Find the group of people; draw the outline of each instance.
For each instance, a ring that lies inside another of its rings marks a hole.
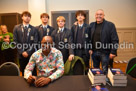
[[[40,17],[42,24],[36,27],[33,26],[29,24],[31,19],[31,15],[29,11],[24,11],[21,16],[23,21],[23,23],[15,26],[13,32],[13,41],[14,41],[16,45],[29,45],[29,46],[22,48],[17,48],[18,52],[20,66],[22,74],[29,84],[34,83],[38,87],[39,87],[43,86],[58,78],[62,76],[64,72],[64,64],[68,61],[73,61],[75,56],[81,57],[83,60],[87,69],[89,68],[89,64],[90,56],[93,60],[93,67],[95,68],[99,68],[100,66],[100,62],[102,63],[102,67],[104,74],[107,74],[108,70],[108,68],[109,60],[112,59],[117,56],[117,49],[115,46],[109,47],[112,45],[117,44],[118,44],[119,41],[115,26],[113,23],[108,21],[104,19],[104,10],[100,9],[96,11],[95,15],[96,21],[91,23],[90,24],[90,25],[85,23],[86,15],[85,11],[80,10],[76,12],[75,16],[77,21],[76,20],[71,29],[66,28],[65,25],[65,21],[66,23],[65,17],[61,16],[57,17],[56,21],[58,26],[57,30],[48,25],[49,15],[46,13],[42,13]],[[79,61],[76,62],[77,69],[80,69],[80,65],[82,65],[83,64]],[[76,74],[81,74],[81,70],[77,70]],[[41,76],[38,80],[36,77],[36,75]],[[39,45],[35,47],[33,44],[37,44]],[[10,39],[8,42],[12,42]],[[104,46],[109,45],[111,45],[107,47]],[[0,36],[0,40],[2,39]]]

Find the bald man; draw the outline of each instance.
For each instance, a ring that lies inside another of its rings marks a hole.
[[[104,18],[105,15],[103,10],[101,9],[97,10],[97,11],[95,15],[96,22],[92,22],[90,25],[91,39],[92,47],[90,52],[92,56],[93,62],[94,69],[95,68],[99,68],[100,66],[100,62],[102,63],[102,67],[104,74],[107,74],[108,68],[109,60],[112,59],[117,56],[117,48],[116,43],[117,45],[119,41],[115,26],[112,22],[106,21]]]
[[[27,81],[29,84],[33,84],[34,83],[36,87],[41,87],[46,85],[62,76],[64,72],[64,66],[62,53],[58,50],[54,48],[52,48],[53,41],[51,37],[50,36],[47,36],[43,37],[43,38],[41,42],[42,48],[43,49],[40,49],[34,53],[32,55],[25,69],[24,76],[24,77]],[[38,75],[39,77],[32,76],[32,72],[35,66],[37,67]]]

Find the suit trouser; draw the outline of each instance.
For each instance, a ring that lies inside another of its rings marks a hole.
[[[22,76],[24,76],[24,71],[26,67],[27,63],[28,64],[30,57],[25,58],[22,56],[23,57],[19,58],[20,69],[22,73]],[[32,75],[37,76],[36,67],[35,67],[32,73]]]
[[[110,59],[109,63],[109,67],[113,68],[113,59]]]

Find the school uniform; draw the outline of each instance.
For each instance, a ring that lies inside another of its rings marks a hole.
[[[73,51],[71,47],[68,48],[66,45],[71,45],[72,42],[70,33],[71,33],[69,29],[65,28],[61,28],[63,29],[59,28],[55,30],[54,30],[51,36],[52,36],[53,40],[54,44],[55,42],[55,47],[61,51],[63,56],[64,63],[65,63],[69,56],[69,55],[73,53]]]
[[[38,32],[38,42],[40,43],[43,37],[46,36],[51,36],[52,32],[53,32],[54,28],[48,25],[44,26],[42,24],[37,27],[36,28]]]
[[[88,46],[90,37],[89,29],[89,25],[85,23],[81,24],[83,25],[73,25],[71,29],[71,33],[72,39],[74,41],[72,41],[76,46],[76,48],[74,50],[74,54],[75,56],[79,56],[79,57],[83,58],[84,61],[86,65],[86,67],[89,67],[89,48],[91,47]],[[80,47],[79,45],[80,43]]]
[[[34,52],[35,52],[35,48],[34,48],[35,46],[32,47],[32,44],[37,44],[38,40],[38,35],[36,29],[36,28],[29,24],[25,26],[26,25],[20,24],[18,26],[17,24],[14,28],[13,33],[13,39],[16,44],[16,46],[18,53],[19,58],[20,68],[22,72],[22,75],[24,75],[24,70],[29,60],[29,59]],[[28,53],[28,57],[27,58],[23,57],[22,53],[26,51]],[[24,44],[28,46],[29,47],[21,47],[22,46],[24,46]],[[35,70],[34,75],[36,75],[36,71]],[[20,47],[19,49],[19,44],[20,46]]]

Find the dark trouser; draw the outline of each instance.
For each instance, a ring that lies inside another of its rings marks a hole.
[[[93,51],[92,57],[93,61],[93,67],[96,68],[100,68],[100,62],[102,62],[102,67],[104,74],[107,74],[108,72],[108,66],[110,58],[109,60],[109,54],[105,54],[99,51]]]
[[[19,59],[20,69],[22,73],[22,76],[24,76],[24,71],[26,67],[27,63],[28,64],[30,57],[24,58],[23,56]],[[32,76],[33,75],[37,76],[36,68],[34,68],[33,72]]]
[[[109,63],[109,67],[112,68],[113,68],[113,59],[110,59]]]

